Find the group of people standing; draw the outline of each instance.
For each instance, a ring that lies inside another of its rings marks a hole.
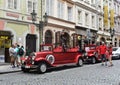
[[[112,48],[113,46],[111,42],[107,47],[103,41],[102,43],[99,47],[98,45],[97,51],[98,49],[98,54],[100,55],[102,63],[101,65],[103,66],[103,65],[107,66],[107,59],[109,61],[110,65],[108,66],[113,66],[112,59]]]
[[[24,57],[25,53],[24,47],[19,45],[20,44],[15,43],[17,44],[10,45],[12,46],[9,48],[9,55],[11,59],[11,64],[12,68],[15,68],[15,66],[19,67],[21,64],[22,63],[21,58]]]

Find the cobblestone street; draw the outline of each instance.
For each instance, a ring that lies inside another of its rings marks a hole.
[[[120,84],[120,60],[115,60],[113,61],[114,65],[113,67],[103,66],[102,67],[100,63],[93,65],[89,64],[89,65],[87,64],[82,67],[69,67],[63,68],[53,69],[44,74],[37,74],[34,72],[27,73],[19,72],[14,73],[2,74],[0,76],[0,85],[120,85],[119,82]]]

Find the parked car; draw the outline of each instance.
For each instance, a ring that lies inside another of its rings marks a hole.
[[[37,72],[40,73],[45,73],[48,68],[57,67],[67,65],[72,65],[83,66],[83,61],[82,52],[81,54],[78,50],[80,49],[76,48],[67,48],[65,52],[64,52],[62,47],[60,46],[55,48],[54,49],[52,45],[42,45],[41,48],[42,46],[42,51],[38,52],[36,52],[32,55],[25,59],[25,60],[22,66],[21,67],[21,68],[23,72],[27,72],[31,70],[32,69],[37,69]]]
[[[89,44],[91,45],[85,45],[85,51],[84,60],[85,62],[89,62],[93,64],[94,64],[98,61],[101,61],[101,59],[99,55],[98,54],[97,50],[97,46],[93,44]]]
[[[112,55],[112,59],[120,59],[120,47],[113,47]]]

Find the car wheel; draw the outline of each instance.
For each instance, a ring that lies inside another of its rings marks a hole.
[[[83,66],[83,60],[79,58],[78,61],[77,66]]]
[[[96,63],[96,61],[95,57],[92,57],[91,59],[91,63],[94,64]]]
[[[37,69],[38,73],[45,73],[47,69],[47,65],[45,63],[41,63],[39,64]]]
[[[118,59],[120,59],[120,54],[119,57]]]

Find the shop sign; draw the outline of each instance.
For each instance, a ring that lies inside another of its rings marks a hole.
[[[1,39],[8,39],[8,36],[0,36]]]

